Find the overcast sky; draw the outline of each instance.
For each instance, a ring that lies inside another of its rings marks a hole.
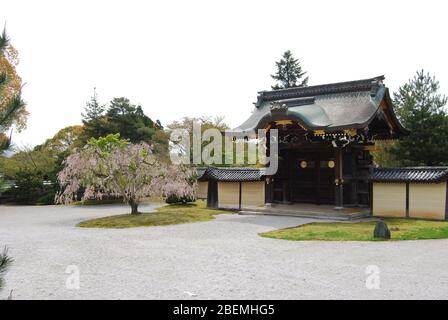
[[[20,54],[19,73],[26,84],[22,92],[30,113],[27,129],[13,138],[16,144],[39,144],[63,127],[81,123],[80,113],[96,86],[101,101],[106,102],[114,97],[125,96],[135,103],[141,104],[147,115],[166,124],[183,116],[224,115],[231,126],[236,127],[250,115],[258,91],[269,89],[275,62],[287,48],[299,59],[310,78],[310,85],[367,78],[384,74],[386,83],[393,91],[413,76],[416,70],[423,68],[436,75],[444,93],[448,93],[448,67],[446,1],[272,1],[193,1],[91,1],[31,1],[16,0],[1,2],[0,23],[6,21],[9,35]]]

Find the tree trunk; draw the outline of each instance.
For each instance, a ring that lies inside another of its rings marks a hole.
[[[138,203],[134,200],[129,200],[129,204],[131,207],[131,214],[138,214],[141,212],[138,212]]]

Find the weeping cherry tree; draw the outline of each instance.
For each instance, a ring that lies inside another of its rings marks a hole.
[[[120,139],[120,134],[113,134],[103,137],[90,139],[84,148],[70,155],[64,162],[64,168],[57,174],[61,190],[56,196],[56,203],[66,204],[76,200],[78,192],[83,191],[81,201],[92,199],[101,199],[106,195],[120,196],[131,208],[131,214],[139,214],[138,205],[144,197],[175,195],[180,198],[185,197],[194,198],[197,186],[194,176],[194,172],[188,167],[176,165],[170,165],[160,162],[152,152],[151,147],[146,143],[142,142],[133,144],[126,140]]]

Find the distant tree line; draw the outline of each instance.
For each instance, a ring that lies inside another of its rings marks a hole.
[[[144,113],[141,106],[132,104],[126,97],[115,98],[107,105],[100,103],[95,89],[93,95],[87,103],[82,113],[83,125],[70,126],[62,129],[51,138],[33,148],[16,148],[16,152],[10,157],[0,156],[0,167],[6,180],[14,181],[14,187],[3,193],[11,202],[29,204],[54,204],[55,194],[59,188],[57,174],[62,170],[64,160],[76,150],[80,149],[92,138],[98,138],[113,134],[118,134],[124,139],[132,143],[144,142],[151,145],[152,150],[160,158],[167,161],[168,157],[168,136],[159,120],[154,121]]]
[[[42,204],[54,204],[55,194],[59,188],[57,175],[63,168],[63,163],[67,157],[86,145],[87,141],[118,133],[121,138],[133,143],[145,143],[151,146],[151,150],[163,161],[169,161],[169,135],[172,130],[182,128],[190,130],[194,121],[201,122],[203,131],[209,128],[216,128],[222,132],[229,128],[222,117],[185,117],[164,127],[159,120],[154,120],[144,113],[142,106],[133,103],[125,97],[114,98],[108,103],[101,102],[95,88],[93,93],[82,112],[82,125],[75,125],[64,128],[43,143],[33,148],[15,148],[15,153],[11,156],[0,155],[0,193],[17,203]],[[397,141],[387,142],[377,142],[378,148],[374,153],[374,160],[380,166],[448,165],[448,149],[446,145],[448,138],[448,116],[446,112],[447,97],[439,93],[440,87],[436,78],[422,70],[395,92],[393,98],[395,109],[401,123],[409,130],[410,134]],[[21,80],[14,69],[17,62],[17,51],[10,45],[8,36],[3,32],[0,43],[0,152],[10,147],[9,129],[13,127],[20,129],[25,128],[27,113],[24,103],[21,98]],[[309,78],[295,57],[287,50],[275,64],[276,72],[271,76],[275,82],[272,86],[273,90],[307,86]],[[8,181],[14,181],[14,187],[8,186]]]

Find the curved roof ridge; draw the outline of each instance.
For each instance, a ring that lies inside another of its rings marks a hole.
[[[311,86],[303,87],[297,87],[266,91],[260,91],[259,94],[256,105],[259,106],[264,101],[272,101],[282,99],[304,97],[314,95],[319,95],[335,93],[340,93],[358,91],[369,91],[376,82],[377,84],[385,79],[384,75],[366,79],[332,83]]]
[[[260,92],[256,106],[248,119],[233,130],[238,131],[250,131],[265,128],[267,123],[283,120],[294,120],[308,130],[324,130],[328,133],[348,129],[362,129],[368,126],[380,113],[384,113],[385,119],[379,121],[388,122],[388,128],[383,130],[383,136],[376,136],[376,139],[391,139],[396,138],[408,132],[400,123],[393,109],[393,105],[388,89],[383,82],[385,76],[379,76],[374,78],[297,88],[292,88]],[[333,99],[325,99],[330,96]]]

